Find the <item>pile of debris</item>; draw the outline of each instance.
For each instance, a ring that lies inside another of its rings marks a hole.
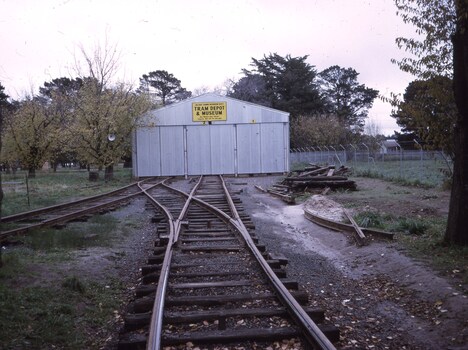
[[[295,204],[295,196],[299,193],[308,192],[325,194],[331,189],[340,189],[356,190],[356,183],[353,181],[348,179],[346,175],[349,171],[349,168],[341,165],[337,170],[335,166],[320,166],[312,164],[304,169],[291,172],[282,182],[274,185],[267,190],[257,187],[258,189],[272,194],[281,198],[286,202],[290,204]]]
[[[349,171],[349,167],[341,166],[337,169],[333,166],[328,166],[322,167],[315,165],[311,165],[311,166],[299,171],[292,172],[281,182],[294,192],[303,191],[307,191],[310,189],[317,189],[315,188],[323,189],[327,188],[334,189],[340,188],[352,190],[356,190],[356,183],[345,176]]]

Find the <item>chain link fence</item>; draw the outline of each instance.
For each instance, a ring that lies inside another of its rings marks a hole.
[[[427,186],[439,186],[451,178],[452,168],[452,160],[441,151],[432,151],[424,150],[415,142],[398,143],[390,139],[391,142],[368,144],[326,145],[295,148],[290,150],[290,160],[291,170],[309,164],[325,164],[350,167],[356,175],[362,175],[372,177],[384,178],[389,180]]]

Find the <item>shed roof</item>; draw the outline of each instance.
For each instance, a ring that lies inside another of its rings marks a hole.
[[[145,114],[142,122],[143,126],[196,125],[202,124],[198,121],[193,121],[192,116],[192,104],[198,102],[226,102],[227,116],[226,121],[214,121],[211,123],[220,124],[243,124],[260,123],[289,122],[289,113],[260,105],[213,93],[207,93],[178,102],[158,109],[154,109]]]
[[[392,139],[388,139],[383,141],[383,145],[388,148],[391,147],[399,147],[399,145],[396,140]]]

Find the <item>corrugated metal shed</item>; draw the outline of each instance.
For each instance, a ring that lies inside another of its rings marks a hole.
[[[134,133],[133,146],[133,173],[135,177],[189,175],[283,173],[289,171],[289,113],[216,94],[208,93],[148,112],[142,119],[142,123]],[[208,113],[202,117],[194,116],[198,113]],[[198,112],[200,106],[206,109],[206,112]],[[221,108],[222,112],[207,110]],[[198,117],[206,121],[196,121]]]

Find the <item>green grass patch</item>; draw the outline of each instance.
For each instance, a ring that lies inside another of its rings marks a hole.
[[[440,220],[428,219],[413,219],[399,216],[399,217],[389,214],[383,215],[376,211],[361,211],[353,217],[359,226],[367,228],[375,228],[387,231],[411,235],[421,235],[426,234],[430,230],[438,229]]]
[[[35,178],[30,178],[26,179],[27,172],[18,172],[15,174],[2,174],[2,180],[4,192],[4,196],[2,204],[2,215],[6,216],[25,211],[70,201],[71,199],[75,199],[87,197],[110,191],[117,188],[124,186],[132,182],[131,175],[131,169],[118,168],[114,170],[114,180],[110,181],[104,181],[102,173],[99,180],[91,183],[88,179],[88,172],[84,170],[63,170],[55,172],[38,171]]]
[[[393,182],[406,186],[413,186],[427,188],[440,187],[444,187],[448,180],[444,170],[448,167],[445,162],[441,160],[406,160],[402,161],[383,161],[367,163],[368,162],[352,162],[347,165],[352,168],[354,176],[384,179]]]
[[[353,217],[358,225],[361,227],[368,228],[375,228],[384,229],[385,227],[385,219],[379,213],[372,211],[366,211],[358,213],[356,216]]]
[[[24,242],[33,249],[37,250],[50,251],[68,250],[80,248],[84,248],[98,246],[110,246],[116,238],[117,227],[119,224],[119,220],[111,215],[95,215],[86,222],[73,222],[69,223],[62,229],[46,228],[33,231],[23,238]],[[121,233],[119,226],[119,234]]]
[[[448,245],[443,242],[446,223],[445,219],[434,218],[416,219],[401,217],[397,217],[387,214],[383,215],[374,211],[363,211],[355,215],[354,218],[361,227],[369,227],[397,233],[396,238],[399,243],[404,246],[406,251],[412,256],[429,264],[446,275],[450,275],[458,277],[464,283],[468,283],[468,247],[463,247]]]
[[[99,266],[101,260],[106,266],[109,261],[122,260],[127,252],[123,250],[116,251],[117,243],[131,232],[140,229],[149,220],[150,214],[139,211],[134,213],[127,207],[108,214],[94,216],[87,221],[70,223],[61,230],[47,229],[35,231],[21,238],[24,244],[6,247],[2,255],[4,265],[0,270],[0,349],[98,349],[105,348],[106,339],[116,335],[116,324],[119,319],[119,311],[127,301],[129,280],[120,276],[112,269],[104,269]],[[91,262],[85,258],[89,256],[94,257]]]
[[[65,278],[63,283],[52,287],[35,286],[17,289],[0,284],[0,309],[2,313],[0,320],[0,349],[80,349],[99,348],[101,344],[93,344],[92,339],[96,339],[96,333],[106,332],[105,328],[109,320],[109,315],[113,315],[115,310],[119,308],[119,301],[124,290],[123,286],[114,281],[109,284],[105,284],[94,282],[88,282],[74,278]]]
[[[427,227],[424,234],[420,235],[401,235],[397,238],[404,246],[410,254],[416,258],[427,262],[446,275],[457,278],[464,284],[468,284],[468,247],[464,247],[453,245],[449,245],[443,242],[446,224],[446,220],[433,220]]]

